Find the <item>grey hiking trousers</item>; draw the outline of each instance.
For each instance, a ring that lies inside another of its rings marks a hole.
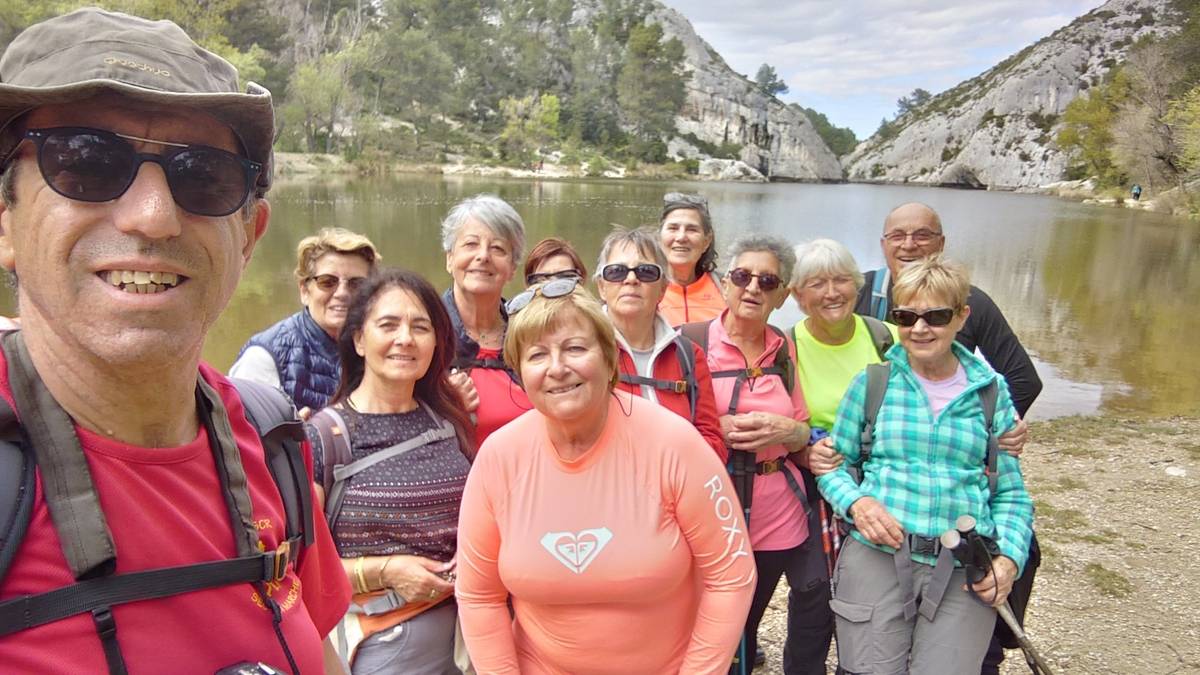
[[[849,537],[840,554],[834,576],[835,589],[831,606],[835,615],[838,658],[841,668],[852,675],[944,675],[948,673],[978,673],[995,624],[996,612],[982,604],[961,587],[966,583],[965,571],[960,568],[954,571],[932,622],[918,612],[912,620],[905,620],[902,594],[892,556],[864,545]],[[922,602],[933,571],[931,566],[915,563],[913,577],[918,603]]]

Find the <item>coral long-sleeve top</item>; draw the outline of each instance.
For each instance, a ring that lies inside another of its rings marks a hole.
[[[607,422],[595,445],[574,462],[562,461],[549,439],[546,419],[537,411],[529,412],[492,434],[479,452],[467,482],[460,514],[457,593],[464,637],[474,665],[479,673],[726,673],[744,623],[755,584],[754,560],[739,506],[723,466],[703,438],[687,420],[644,399],[616,391],[609,400]],[[512,597],[512,619],[506,602]]]

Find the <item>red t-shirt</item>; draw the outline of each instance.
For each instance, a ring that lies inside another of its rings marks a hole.
[[[110,440],[76,426],[117,553],[117,573],[231,558],[236,555],[232,530],[203,425],[194,441],[176,448],[141,448]],[[251,584],[243,583],[158,599],[120,605],[113,608],[121,649],[130,673],[211,672],[242,661],[263,662],[285,671],[289,666],[272,628],[271,616]],[[324,519],[315,517],[314,544],[304,552],[299,576],[291,569],[281,582],[267,587],[283,611],[282,631],[302,673],[323,673],[322,640],[344,613],[349,603],[349,587]],[[23,673],[104,673],[108,669],[91,615],[83,614],[0,638],[0,670]],[[284,537],[284,508],[265,462],[260,440],[244,413],[234,387],[211,367],[201,364],[200,374],[223,399],[241,452],[260,541],[267,550],[273,550]],[[30,526],[5,578],[0,583],[0,599],[52,590],[74,583],[46,504],[39,473]],[[0,352],[0,395],[12,402],[6,362]]]
[[[491,433],[533,408],[523,388],[513,380],[507,371],[500,369],[476,367],[471,369],[469,374],[476,388],[480,402],[475,414],[476,420],[475,435],[476,449],[480,448]],[[502,359],[500,350],[480,348],[477,355],[478,359]]]

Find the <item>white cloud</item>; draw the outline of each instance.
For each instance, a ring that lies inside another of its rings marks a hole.
[[[1100,0],[1056,0],[1049,2],[1014,0],[804,0],[788,2],[753,0],[731,3],[726,0],[664,0],[690,20],[699,35],[711,44],[734,70],[752,76],[763,62],[773,65],[792,91],[783,98],[820,109],[837,125],[852,127],[861,138],[874,131],[879,119],[893,115],[896,99],[918,87],[937,93],[975,75],[1097,6]]]

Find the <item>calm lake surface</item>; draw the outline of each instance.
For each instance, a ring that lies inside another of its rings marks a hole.
[[[1046,387],[1030,414],[1037,418],[1094,413],[1194,414],[1200,407],[1200,307],[1200,224],[1137,211],[1084,205],[1042,196],[894,186],[772,184],[660,183],[621,181],[536,181],[434,176],[404,176],[373,180],[282,183],[272,191],[273,219],[232,302],[212,332],[204,356],[224,370],[250,335],[299,308],[298,293],[292,274],[296,241],[322,226],[337,225],[367,234],[381,249],[385,264],[414,268],[443,289],[449,283],[440,242],[439,221],[458,199],[481,192],[494,192],[513,204],[527,222],[527,248],[544,236],[557,235],[574,241],[590,268],[611,223],[635,225],[655,222],[663,193],[679,188],[708,196],[720,247],[742,232],[766,232],[797,242],[824,236],[846,243],[864,269],[883,266],[879,240],[884,215],[897,203],[914,200],[930,203],[944,218],[948,255],[968,265],[974,282],[993,297],[1036,360]],[[772,317],[777,326],[791,326],[802,314],[791,300]]]

